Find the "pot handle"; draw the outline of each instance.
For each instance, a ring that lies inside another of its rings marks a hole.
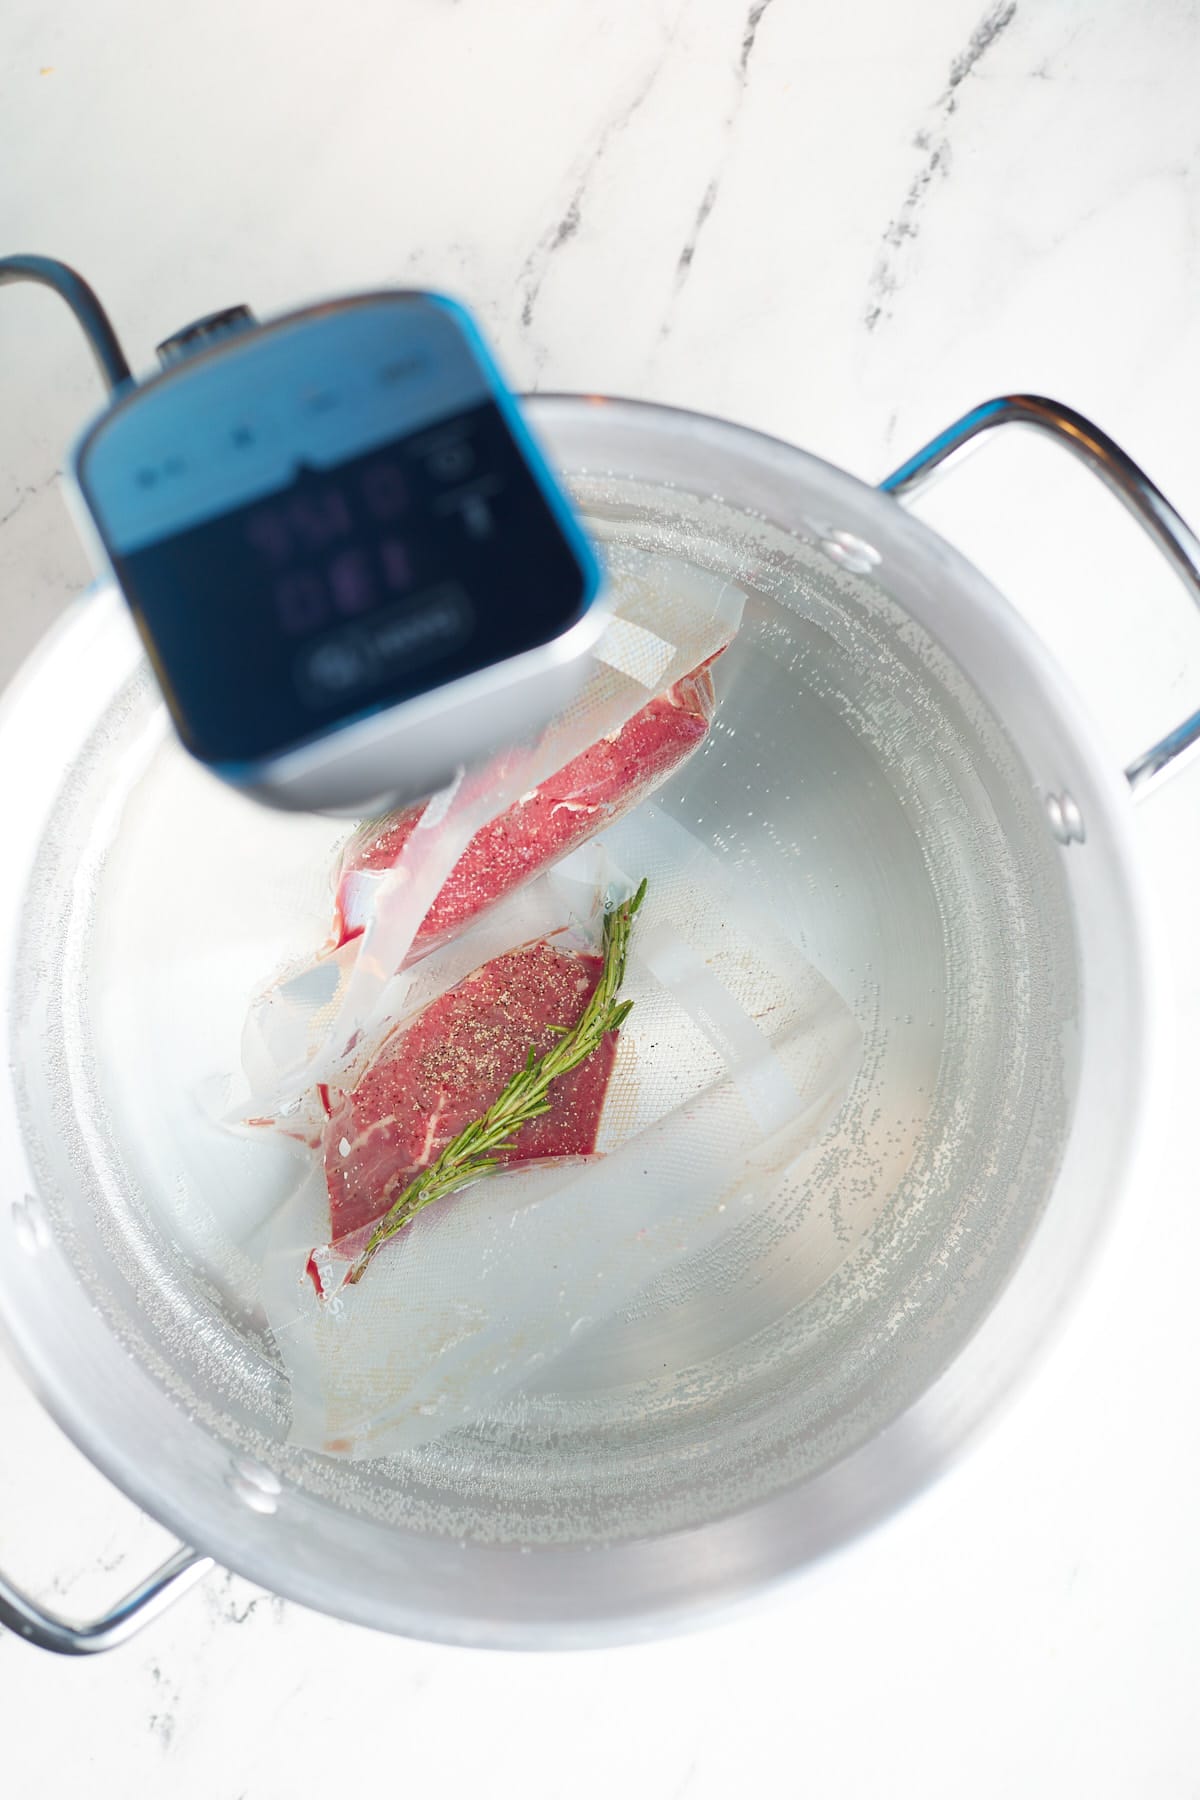
[[[190,1548],[182,1546],[156,1570],[104,1614],[88,1622],[75,1624],[44,1608],[16,1589],[0,1573],[0,1624],[39,1648],[65,1655],[94,1654],[121,1645],[163,1613],[178,1598],[207,1575],[214,1565],[211,1559]]]
[[[1185,585],[1193,601],[1200,607],[1200,543],[1180,515],[1142,470],[1111,438],[1074,410],[1049,398],[1032,395],[1006,395],[982,403],[951,424],[879,484],[881,491],[905,500],[925,486],[934,472],[979,435],[1002,425],[1020,424],[1036,428],[1071,451],[1099,477],[1165,555]],[[1130,764],[1125,772],[1131,788],[1138,797],[1188,749],[1200,742],[1200,713],[1199,709]]]

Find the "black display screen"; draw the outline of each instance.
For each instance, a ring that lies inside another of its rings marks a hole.
[[[552,640],[582,616],[589,583],[558,518],[494,402],[489,402],[327,469],[298,466],[291,486],[126,553],[112,552],[112,561],[152,654],[180,734],[194,754],[212,763],[247,762],[271,755],[357,716],[421,693]]]

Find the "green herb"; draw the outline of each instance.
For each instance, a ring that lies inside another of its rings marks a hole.
[[[346,1284],[358,1283],[379,1249],[428,1205],[499,1167],[496,1153],[508,1149],[522,1126],[552,1109],[549,1092],[553,1082],[582,1063],[600,1044],[606,1034],[621,1027],[634,1002],[616,1000],[624,978],[632,922],[643,902],[647,884],[644,879],[634,895],[607,911],[603,925],[603,966],[599,979],[577,1023],[571,1027],[558,1027],[559,1039],[539,1058],[532,1047],[526,1062],[484,1114],[449,1142],[435,1161],[412,1181],[374,1228],[364,1248],[346,1276]]]

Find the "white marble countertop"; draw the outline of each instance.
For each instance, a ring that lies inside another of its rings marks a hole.
[[[0,25],[0,244],[64,256],[103,294],[138,366],[180,322],[242,298],[264,313],[326,293],[400,281],[449,287],[478,308],[517,385],[602,390],[657,398],[741,419],[875,478],[969,404],[1008,388],[1052,393],[1091,414],[1145,464],[1194,524],[1200,517],[1193,420],[1200,395],[1200,14],[1193,0],[997,0],[845,0],[344,0],[338,5],[212,0],[200,11],[133,0],[8,0]],[[1200,967],[1195,931],[1200,770],[1194,766],[1145,806],[1139,827],[1169,946],[1180,1017],[1173,1107],[1156,1177],[1143,1175],[1093,1281],[1044,1368],[987,1440],[922,1502],[755,1613],[690,1638],[632,1651],[502,1658],[388,1640],[316,1617],[217,1576],[124,1652],[68,1665],[0,1636],[4,1794],[282,1800],[364,1781],[435,1795],[716,1800],[732,1793],[996,1800],[1018,1794],[1174,1800],[1200,1793],[1195,1709],[1200,1643],[1196,1137]],[[1200,688],[1200,625],[1152,554],[1060,457],[1020,440],[977,459],[924,509],[996,578],[1074,671],[1122,762],[1190,709]],[[32,288],[0,300],[0,675],[87,576],[58,492],[64,445],[101,396],[68,314]],[[61,1439],[8,1367],[0,1366],[0,1567],[73,1613],[100,1606],[156,1561],[166,1542]]]

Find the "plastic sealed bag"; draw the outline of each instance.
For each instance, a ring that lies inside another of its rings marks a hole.
[[[549,1106],[530,1116],[514,1101],[520,1122],[514,1136],[493,1146],[489,1161],[506,1166],[585,1157],[594,1151],[617,1041],[616,1029],[588,1035],[588,1051],[578,1057],[569,1038],[593,1001],[605,965],[597,932],[553,931],[490,957],[395,1028],[354,1080],[324,1092],[326,1119],[320,1144],[328,1194],[332,1240],[352,1238],[384,1216],[418,1179],[427,1179],[443,1155],[493,1107],[532,1061],[557,1050],[564,1071],[549,1085]]]
[[[620,1318],[673,1269],[721,1267],[737,1280],[739,1240],[767,1216],[773,1236],[800,1231],[814,1157],[857,1069],[860,1039],[854,1016],[777,922],[765,916],[711,852],[679,824],[650,804],[502,902],[462,937],[415,965],[406,992],[410,1006],[447,992],[493,954],[561,929],[587,934],[597,895],[649,880],[622,994],[634,1002],[620,1036],[592,1161],[509,1168],[433,1204],[380,1252],[362,1282],[320,1299],[305,1272],[311,1250],[328,1239],[330,1215],[324,1167],[319,1162],[275,1219],[265,1264],[263,1295],[268,1320],[291,1377],[294,1442],[335,1454],[364,1458],[409,1449],[482,1416],[548,1370],[585,1332]],[[373,1066],[370,1053],[360,1052],[360,1074]]]
[[[516,746],[420,807],[358,829],[347,845],[337,874],[333,931],[326,951],[271,983],[251,1009],[243,1039],[243,1064],[251,1096],[246,1111],[259,1119],[291,1120],[296,1135],[310,1138],[320,1125],[308,1099],[320,1085],[339,1080],[365,1044],[375,1043],[407,1006],[405,973],[422,957],[579,844],[638,805],[703,741],[714,711],[710,663],[737,632],[744,596],[727,581],[627,548],[612,551],[609,570],[615,610],[592,656],[589,675],[577,700],[533,745]]]

